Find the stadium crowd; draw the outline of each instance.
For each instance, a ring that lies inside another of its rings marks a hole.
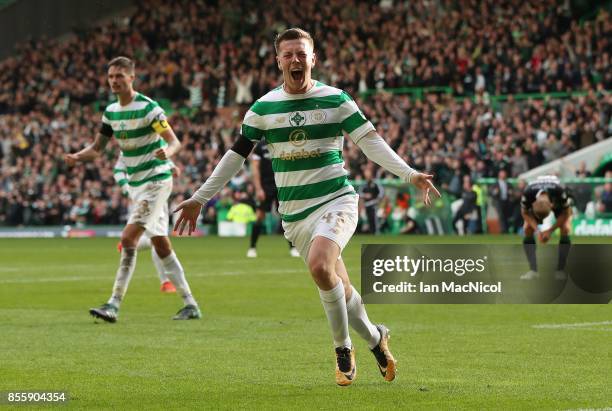
[[[111,176],[118,153],[116,145],[94,163],[67,169],[61,160],[64,151],[75,151],[91,142],[100,125],[99,105],[111,100],[102,63],[118,53],[133,56],[138,61],[136,89],[153,98],[168,100],[175,110],[169,121],[184,146],[175,161],[183,173],[174,183],[178,200],[209,175],[223,152],[238,134],[242,111],[259,96],[279,84],[279,73],[274,61],[273,34],[287,25],[299,25],[314,33],[319,57],[316,79],[345,89],[356,97],[370,89],[441,86],[447,89],[428,92],[419,100],[408,94],[379,93],[358,99],[359,105],[394,149],[417,168],[435,173],[439,185],[452,195],[461,197],[466,174],[473,182],[481,177],[513,176],[592,143],[610,137],[612,73],[609,69],[612,21],[603,9],[594,20],[580,24],[569,11],[551,0],[525,4],[519,1],[426,1],[365,3],[334,0],[301,3],[299,11],[289,3],[259,2],[203,2],[143,3],[127,18],[58,40],[41,39],[20,45],[13,56],[0,62],[0,224],[14,225],[102,223],[117,224],[125,220],[128,204]],[[344,155],[352,178],[361,179],[368,164],[357,148],[348,141]],[[586,94],[569,98],[516,100],[511,94],[587,90]],[[248,186],[247,171],[233,180],[234,188]],[[238,106],[233,116],[221,116],[218,111],[225,106]],[[511,95],[501,104],[494,103],[491,95]]]

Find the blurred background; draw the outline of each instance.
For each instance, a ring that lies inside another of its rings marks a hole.
[[[74,152],[92,142],[100,126],[103,108],[114,99],[106,83],[106,62],[120,54],[136,59],[136,90],[160,102],[184,148],[174,159],[182,174],[175,180],[172,204],[180,202],[200,186],[238,135],[243,114],[256,99],[283,82],[274,59],[274,34],[288,27],[300,26],[313,34],[318,61],[313,78],[348,91],[389,144],[413,167],[433,174],[444,196],[427,210],[412,190],[372,163],[347,138],[344,150],[345,165],[358,191],[370,181],[379,184],[379,193],[362,204],[358,233],[437,234],[519,233],[522,226],[519,203],[522,186],[539,175],[557,174],[570,189],[575,202],[574,233],[580,235],[612,235],[612,72],[610,68],[612,48],[612,1],[503,0],[321,1],[154,1],[0,0],[0,236],[109,235],[127,220],[129,202],[113,178],[113,167],[120,151],[113,142],[98,161],[69,169],[61,162],[64,152]],[[203,210],[199,234],[215,234],[234,204],[254,204],[254,189],[248,161],[241,173]],[[278,231],[278,217],[271,213],[265,222],[269,233]]]

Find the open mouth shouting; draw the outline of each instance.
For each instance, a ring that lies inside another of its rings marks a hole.
[[[304,82],[304,70],[300,67],[295,67],[290,70],[290,74],[293,81],[300,83]]]

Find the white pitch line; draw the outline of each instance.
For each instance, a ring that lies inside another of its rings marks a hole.
[[[63,277],[41,278],[36,278],[14,279],[0,279],[0,284],[17,284],[40,283],[49,283],[64,282],[87,281],[93,281],[104,280],[110,277],[92,276],[84,277],[76,276],[73,277]]]
[[[0,279],[0,284],[48,283],[65,282],[94,281],[113,279],[113,276],[109,274],[108,276],[80,276],[58,277],[36,278]],[[223,271],[211,273],[187,273],[187,278],[200,277],[233,276],[241,275],[264,274],[282,274],[307,273],[306,269],[301,270],[291,269],[285,270],[260,270],[238,271]]]
[[[605,325],[612,325],[612,321],[603,321],[601,322],[586,322],[582,323],[562,324],[542,324],[532,325],[532,328],[543,329],[566,329],[586,327]]]

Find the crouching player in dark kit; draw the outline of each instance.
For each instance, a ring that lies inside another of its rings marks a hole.
[[[565,267],[570,248],[571,212],[571,199],[566,188],[561,185],[559,179],[554,176],[542,176],[528,184],[523,193],[521,201],[521,213],[524,220],[524,236],[523,243],[526,256],[529,263],[530,270],[521,276],[521,279],[526,280],[534,279],[539,277],[536,255],[536,243],[534,235],[537,231],[541,243],[546,244],[556,229],[560,229],[560,236],[558,262],[555,278],[561,280],[566,279]],[[556,220],[554,225],[547,229],[538,232],[538,225],[553,211]]]

